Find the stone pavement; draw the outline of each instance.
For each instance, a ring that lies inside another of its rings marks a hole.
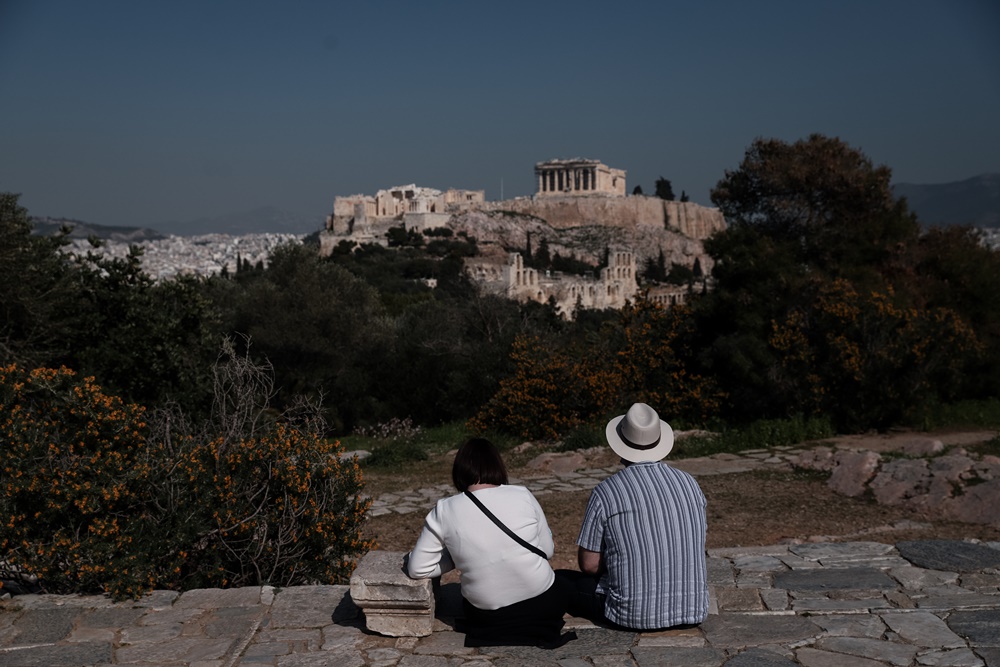
[[[929,540],[890,545],[872,542],[814,543],[709,550],[710,617],[697,629],[636,634],[599,627],[580,619],[566,618],[578,638],[550,651],[526,647],[464,648],[464,636],[453,628],[461,609],[457,583],[440,586],[434,633],[424,638],[388,638],[368,632],[346,586],[257,587],[225,590],[157,591],[135,602],[114,603],[102,596],[21,595],[0,602],[0,667],[72,667],[118,665],[141,667],[310,667],[322,665],[349,667],[654,667],[679,664],[694,667],[975,666],[1000,667],[1000,544]],[[671,462],[695,475],[718,474],[764,468],[787,468],[800,449],[776,449]],[[591,488],[617,467],[560,473],[520,480],[537,494]],[[372,513],[423,511],[453,489],[445,486],[376,498]]]
[[[709,550],[708,562],[712,596],[711,615],[701,627],[692,630],[637,633],[602,628],[576,618],[566,619],[578,638],[553,651],[524,647],[464,648],[464,636],[453,628],[460,607],[457,584],[441,585],[435,631],[424,638],[391,638],[368,633],[344,586],[255,587],[226,590],[158,591],[135,602],[115,603],[101,596],[23,595],[0,603],[0,667],[72,667],[106,665],[212,667],[258,666],[289,667],[337,666],[342,667],[588,667],[686,665],[695,667],[773,667],[1000,666],[1000,543],[980,544],[955,541],[917,541],[891,545],[869,542],[823,543]]]

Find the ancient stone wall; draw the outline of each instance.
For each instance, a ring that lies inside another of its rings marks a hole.
[[[466,269],[472,279],[483,290],[521,301],[535,301],[541,303],[553,301],[561,315],[566,318],[572,318],[577,308],[592,309],[618,309],[624,306],[626,301],[634,299],[638,290],[634,255],[628,249],[614,249],[609,254],[609,266],[602,269],[600,279],[554,272],[542,272],[524,265],[522,256],[518,253],[509,253],[506,265],[499,267],[494,263],[482,261],[468,263]]]

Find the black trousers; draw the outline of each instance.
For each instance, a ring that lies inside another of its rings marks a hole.
[[[567,591],[558,578],[549,589],[538,596],[494,610],[482,610],[463,599],[463,608],[465,616],[464,629],[466,634],[465,647],[491,646],[536,646],[544,648],[555,648],[576,637],[575,633],[560,634],[563,627]]]
[[[605,595],[595,591],[599,580],[597,576],[574,570],[559,569],[555,570],[556,580],[565,592],[566,598],[566,611],[571,615],[587,619],[605,625],[615,625],[604,616]]]
[[[561,569],[555,570],[556,580],[566,592],[566,611],[571,615],[587,619],[595,623],[615,629],[635,632],[637,629],[625,627],[607,619],[604,613],[606,595],[595,591],[600,577],[578,571]],[[659,628],[655,630],[678,629],[697,627],[691,624],[683,624],[665,628]],[[643,628],[642,631],[649,631],[654,629]]]

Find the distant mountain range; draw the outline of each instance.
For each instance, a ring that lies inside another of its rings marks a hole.
[[[957,224],[984,227],[1000,228],[1000,174],[984,174],[960,181],[941,184],[919,184],[899,183],[892,186],[894,196],[905,197],[911,210],[915,212],[920,222],[926,226],[952,225]]]
[[[324,220],[322,216],[300,214],[283,210],[270,206],[264,206],[245,212],[229,214],[212,218],[202,218],[187,222],[170,221],[154,225],[156,229],[179,236],[186,236],[216,233],[235,235],[265,233],[309,234],[318,231],[324,227]]]
[[[85,239],[92,236],[97,238],[125,243],[135,243],[166,238],[166,235],[156,230],[147,228],[101,225],[68,218],[32,217],[33,233],[40,235],[53,235],[57,233],[64,227],[70,228],[69,239]]]
[[[247,212],[230,214],[212,218],[202,218],[187,222],[164,222],[156,225],[152,228],[103,225],[69,218],[31,217],[35,234],[50,235],[57,233],[64,225],[71,228],[70,238],[86,238],[93,236],[103,239],[131,243],[165,238],[169,235],[182,236],[191,236],[211,234],[226,234],[232,236],[266,233],[311,234],[324,228],[324,220],[318,216],[308,216],[281,210],[267,205]]]

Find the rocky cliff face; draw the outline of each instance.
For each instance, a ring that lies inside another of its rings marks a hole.
[[[538,216],[506,211],[470,211],[453,216],[448,226],[456,232],[463,232],[476,239],[483,254],[506,258],[508,252],[524,252],[530,233],[532,249],[537,250],[542,239],[547,242],[550,253],[574,258],[597,265],[608,248],[628,248],[635,254],[637,267],[641,270],[647,259],[657,260],[659,253],[663,252],[667,267],[673,262],[691,267],[697,258],[706,272],[711,269],[711,259],[705,254],[701,240],[686,235],[675,229],[647,224],[615,225],[597,223],[592,219],[576,225],[557,227]]]
[[[485,259],[505,262],[509,252],[524,252],[530,235],[533,250],[544,238],[551,252],[597,265],[607,249],[629,249],[635,256],[637,269],[641,271],[647,260],[657,261],[661,250],[667,266],[676,263],[691,267],[697,259],[707,273],[713,262],[704,252],[702,241],[726,227],[721,211],[688,202],[667,201],[654,197],[640,196],[554,196],[475,203],[451,212],[450,218],[438,213],[442,225],[476,238]],[[402,224],[420,229],[428,225],[425,221],[403,215],[402,219],[369,217],[359,222],[351,217],[333,216],[321,238],[321,254],[329,254],[340,240],[351,240],[358,243],[380,242],[388,228]]]
[[[561,229],[583,226],[607,226],[629,229],[645,227],[673,229],[682,234],[701,241],[725,227],[723,216],[718,209],[705,207],[689,202],[668,201],[653,197],[634,195],[625,197],[605,196],[577,196],[529,198],[480,203],[477,208],[486,211],[504,211],[529,215],[543,219],[554,228]]]

